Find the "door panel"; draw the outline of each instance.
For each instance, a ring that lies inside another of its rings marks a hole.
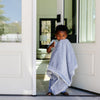
[[[100,38],[99,40],[100,34],[98,34],[99,30],[100,22],[100,13],[98,13],[98,12],[100,8],[99,4],[100,2],[99,0],[96,0],[96,29],[95,33],[96,39],[94,43],[83,43],[73,44],[73,46],[75,50],[78,62],[79,67],[78,68],[76,71],[76,75],[74,76],[72,86],[86,90],[98,93],[100,93],[100,77],[99,79],[100,74],[99,70],[100,70],[99,66],[100,66],[99,60],[100,54]]]
[[[79,6],[79,0],[77,0],[76,1],[74,4],[78,5],[76,7],[77,11],[73,10],[75,11],[77,16],[72,16],[74,15],[71,6],[73,1],[75,2],[75,1],[76,0],[67,0],[65,2],[65,8],[64,6],[65,14],[64,13],[66,19],[67,17],[67,27],[70,28],[69,26],[70,24],[68,23],[71,23],[71,25],[76,24],[75,31],[73,32],[72,30],[72,36],[74,34],[78,35],[76,37],[77,42],[71,40],[73,40],[73,36],[72,38],[68,38],[72,41],[72,45],[75,51],[76,57],[77,57],[78,67],[76,70],[75,75],[73,78],[72,86],[75,87],[86,90],[98,93],[100,93],[100,88],[99,83],[100,85],[99,75],[100,77],[99,68],[99,60],[100,52],[100,47],[99,42],[100,44],[100,38],[99,40],[100,35],[97,33],[99,32],[100,18],[99,20],[100,14],[98,12],[98,11],[100,8],[99,4],[100,2],[100,1],[96,0],[96,21],[95,23],[96,27],[96,31],[93,30],[95,28],[94,24],[90,24],[93,23],[94,19],[93,21],[92,14],[95,13],[91,11],[95,9],[92,9],[90,8],[91,0],[88,0],[88,1],[87,6],[88,8],[82,10],[83,12],[83,14],[80,14],[80,20],[79,19],[79,11],[80,11],[78,6]],[[88,17],[84,14],[86,13],[85,10],[88,11],[88,15],[89,17]],[[67,11],[67,7],[69,6],[70,8],[70,12]],[[86,27],[86,31],[85,29],[82,29],[82,27]],[[87,1],[87,0],[83,0],[86,3]],[[80,25],[79,23],[80,21],[81,20],[82,20]],[[84,7],[86,5],[84,5],[80,7]],[[85,40],[85,42],[81,42],[84,40]],[[79,28],[78,24],[79,25],[81,26]],[[91,29],[92,28],[92,33],[90,29]],[[92,4],[92,5],[93,6],[95,3]],[[87,24],[87,28],[86,25],[84,24]],[[91,12],[89,12],[90,9]],[[87,22],[85,23],[84,21],[85,21]],[[95,38],[95,42],[94,39],[94,37]],[[78,32],[79,30],[79,34]],[[95,32],[95,36],[94,35]],[[85,20],[84,19],[85,17]],[[84,32],[85,31],[87,32]],[[95,37],[96,36],[96,39]]]
[[[22,0],[22,42],[18,43],[13,43],[15,42],[9,43],[5,42],[5,43],[0,42],[0,94],[32,94],[32,0],[28,1]]]

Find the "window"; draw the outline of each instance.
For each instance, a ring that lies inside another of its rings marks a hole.
[[[95,42],[95,0],[80,0],[80,17],[79,32],[79,41],[80,43],[84,42],[88,43],[89,42]]]
[[[69,30],[70,30],[68,35],[69,35],[68,39],[73,43],[77,43],[75,42],[82,43],[86,43],[95,42],[95,0],[65,0],[65,1],[64,5],[65,3],[64,11],[65,9],[64,14],[64,18],[67,18],[67,26]]]
[[[0,0],[0,42],[21,42],[21,0]]]

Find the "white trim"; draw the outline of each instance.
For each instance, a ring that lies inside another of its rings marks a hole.
[[[64,0],[57,0],[57,15],[60,14],[61,16],[61,22],[57,23],[57,25],[63,24],[62,25],[64,24]]]
[[[37,5],[36,0],[33,0],[33,32],[32,41],[33,39],[32,44],[32,61],[33,71],[32,75],[33,73],[33,82],[32,87],[33,85],[32,91],[32,95],[36,95],[36,10],[37,12],[36,7]]]
[[[62,5],[62,17],[63,15],[62,19],[62,23],[64,26],[64,19],[65,15],[64,17],[65,5],[65,0],[61,1],[63,2]]]
[[[77,13],[76,19],[77,23],[76,21],[77,29],[76,30],[77,36],[76,38],[78,39],[76,39],[78,44],[79,39],[79,0],[77,0],[77,6],[76,4],[77,9],[76,7]]]

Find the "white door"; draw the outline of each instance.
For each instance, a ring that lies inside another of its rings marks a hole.
[[[99,31],[100,21],[100,13],[98,13],[100,8],[99,4],[100,2],[99,0],[95,0],[96,2],[96,19],[95,26],[93,28],[96,26],[95,33],[95,42],[91,43],[81,43],[75,44],[73,45],[75,49],[78,61],[79,67],[77,71],[77,73],[74,78],[72,86],[73,86],[87,90],[98,93],[100,93],[100,71],[99,73],[100,67],[99,68],[100,64],[99,61],[100,57],[99,59],[100,55],[100,41],[99,37],[100,37]],[[92,22],[91,18],[87,19],[90,20],[90,24]],[[89,31],[88,35],[90,32],[90,34],[94,31]],[[89,27],[88,25],[88,28],[91,28],[92,23]],[[88,2],[88,6],[92,5],[91,4],[91,3],[89,4]],[[81,34],[80,32],[79,34]]]
[[[99,40],[100,34],[99,35],[100,27],[100,12],[99,14],[100,6],[100,0],[95,0],[93,1],[96,1],[96,19],[95,26],[93,26],[93,19],[92,15],[94,8],[91,9],[90,6],[93,5],[91,6],[95,5],[93,2],[90,2],[94,0],[81,0],[80,1],[80,3],[84,2],[86,3],[88,1],[87,6],[87,8],[85,4],[84,5],[80,5],[82,9],[80,10],[84,13],[80,13],[80,18],[83,18],[81,19],[80,20],[78,15],[77,17],[77,26],[79,22],[78,21],[81,20],[80,23],[79,32],[79,36],[78,36],[77,40],[81,38],[82,37],[84,41],[84,36],[86,39],[86,37],[90,39],[90,41],[95,37],[95,41],[93,42],[88,43],[89,41],[86,41],[82,43],[82,42],[72,43],[72,45],[75,51],[78,63],[78,70],[77,68],[76,73],[74,77],[73,76],[73,81],[72,86],[82,89],[98,93],[100,93],[100,63],[99,58],[100,60],[100,38]],[[59,1],[61,0],[58,0],[59,3],[57,4],[61,4],[60,6],[58,5],[61,9],[58,9],[57,13],[58,12],[62,12],[65,10],[63,9],[62,11],[62,6],[61,6],[64,1],[65,0]],[[90,35],[93,34],[93,30],[90,28],[94,28],[96,25],[96,30],[94,35]],[[86,16],[87,13],[85,12],[90,10],[90,13]],[[87,33],[87,35],[85,30],[84,27],[87,28]],[[79,0],[77,0],[77,5],[79,2]],[[77,8],[77,12],[79,9],[80,8]],[[78,32],[78,27],[77,29],[77,34]],[[87,18],[88,15],[89,16],[91,17],[89,17]],[[85,20],[88,19],[87,21]],[[92,36],[94,37],[89,37]],[[66,6],[68,6],[67,4]],[[86,26],[87,24],[87,27]]]
[[[19,3],[21,1],[22,3],[21,9],[22,11],[21,16],[22,14],[21,22],[22,32],[21,30],[22,35],[21,39],[23,40],[20,42],[14,42],[10,43],[6,42],[0,42],[0,94],[27,94],[31,95],[33,90],[32,89],[32,8],[32,2],[33,0],[18,0]],[[8,1],[11,3],[11,6],[16,0],[13,2]],[[16,11],[15,11],[16,13],[18,12]],[[11,9],[13,9],[12,7]]]

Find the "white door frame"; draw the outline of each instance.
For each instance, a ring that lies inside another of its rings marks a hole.
[[[76,28],[77,26],[76,30],[77,36],[76,39],[78,44],[79,38],[79,0],[77,0],[76,9],[76,24],[77,25]]]
[[[36,20],[37,16],[36,18],[37,14],[37,4],[36,0],[33,0],[33,37],[32,35],[33,40],[32,47],[33,45],[32,49],[33,53],[32,51],[32,59],[33,73],[33,90],[32,88],[33,92],[32,90],[32,95],[36,95]]]
[[[61,17],[61,21],[57,23],[57,25],[64,24],[64,1],[66,0],[57,0],[57,15],[59,15],[60,13]]]

